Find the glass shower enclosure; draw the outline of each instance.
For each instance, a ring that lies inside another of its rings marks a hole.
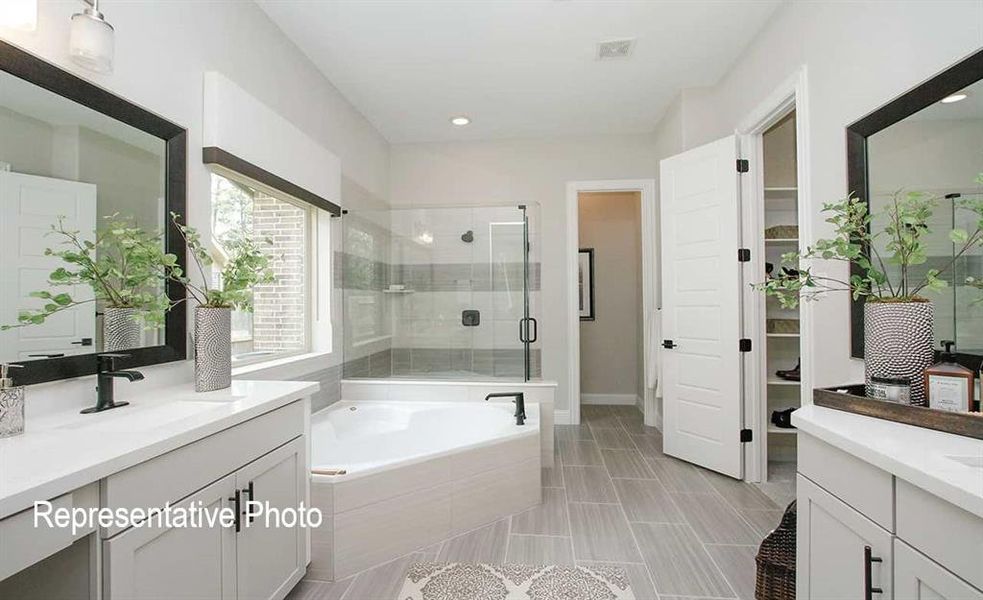
[[[522,205],[413,208],[349,211],[342,218],[342,251],[336,265],[336,279],[342,289],[344,355],[343,378],[470,379],[525,381],[541,377],[539,333],[540,264],[538,256],[538,205]]]

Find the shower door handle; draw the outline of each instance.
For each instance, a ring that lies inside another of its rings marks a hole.
[[[532,339],[529,340],[529,343],[535,343],[538,339],[538,321],[534,318],[528,318],[528,322],[533,325],[532,334]],[[528,333],[528,325],[527,327],[527,335]]]
[[[535,343],[538,339],[538,323],[536,319],[530,317],[528,318],[523,318],[519,320],[519,341],[525,343]],[[529,337],[529,325],[532,324],[532,338]]]
[[[518,321],[519,331],[519,341],[526,344],[527,340],[524,334],[525,330],[525,319],[521,317]]]

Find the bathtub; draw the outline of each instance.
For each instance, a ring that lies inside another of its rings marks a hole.
[[[537,403],[526,404],[526,425],[516,426],[512,404],[477,402],[341,401],[311,416],[311,504],[322,511],[323,523],[311,532],[311,563],[307,576],[314,579],[337,580],[536,505],[541,501],[540,415]]]

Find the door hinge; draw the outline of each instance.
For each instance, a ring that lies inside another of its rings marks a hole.
[[[746,159],[737,159],[736,163],[737,173],[745,173],[749,172],[749,161]]]
[[[746,443],[751,442],[753,438],[753,433],[751,429],[741,429],[740,432],[740,443]]]
[[[751,258],[751,253],[750,249],[746,248],[738,248],[738,262],[750,262]]]
[[[750,352],[752,349],[752,343],[751,339],[745,338],[739,339],[739,352]]]
[[[670,349],[677,347],[673,340],[670,340],[666,339],[668,340],[663,340],[662,344],[663,348]]]

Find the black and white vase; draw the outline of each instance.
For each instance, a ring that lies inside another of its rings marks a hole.
[[[204,392],[227,388],[231,385],[231,308],[212,308],[199,306],[195,310],[194,324],[195,334],[194,339],[195,361],[195,391]]]
[[[911,386],[911,404],[926,406],[926,395],[924,385],[924,371],[933,363],[934,335],[934,307],[932,302],[867,302],[864,307],[865,367],[865,379],[867,395],[871,396],[871,377],[909,379]]]
[[[140,347],[142,343],[141,337],[143,326],[137,317],[140,311],[135,308],[105,307],[103,311],[103,352],[116,352]]]

